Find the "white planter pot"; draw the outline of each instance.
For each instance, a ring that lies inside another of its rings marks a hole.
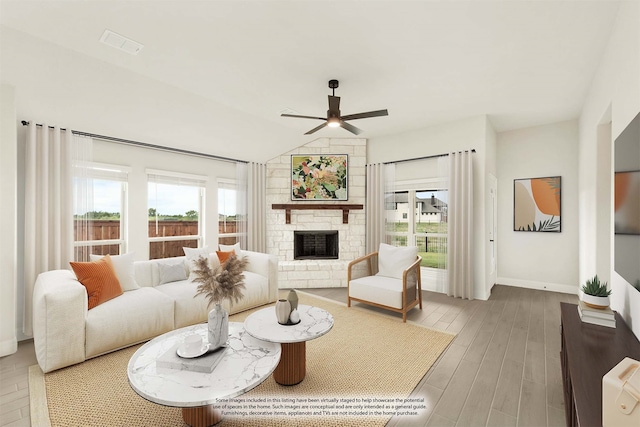
[[[580,298],[588,307],[599,309],[603,309],[609,306],[610,304],[609,296],[602,297],[589,295],[581,291],[580,294]]]

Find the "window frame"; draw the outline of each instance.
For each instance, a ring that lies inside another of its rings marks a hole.
[[[149,251],[149,255],[151,255],[151,244],[159,242],[180,241],[192,240],[197,242],[197,247],[200,248],[204,246],[205,226],[206,186],[208,180],[208,176],[190,174],[163,170],[151,169],[147,168],[145,171],[147,178],[147,190],[149,193],[149,187],[151,183],[194,187],[199,189],[198,194],[198,215],[197,219],[198,223],[197,234],[193,235],[164,236],[150,237],[147,230],[147,239]],[[152,206],[149,205],[150,194],[147,194],[147,212]],[[156,228],[158,224],[158,216],[156,211]]]
[[[396,181],[394,195],[400,193],[407,193],[407,212],[411,213],[410,218],[403,218],[399,221],[407,221],[407,231],[390,231],[389,227],[385,227],[385,239],[386,243],[391,244],[401,241],[403,236],[405,242],[404,246],[413,245],[419,246],[417,239],[429,237],[443,237],[447,238],[448,233],[437,233],[417,232],[417,225],[416,216],[418,212],[416,193],[427,192],[448,191],[446,183],[443,179],[434,178],[430,179],[421,179],[402,181]],[[398,211],[398,202],[395,202],[393,211]],[[434,269],[423,265],[420,269]],[[387,217],[387,221],[392,223],[388,212]]]
[[[127,235],[128,237],[128,198],[129,176],[131,171],[130,167],[119,165],[95,162],[85,162],[81,164],[74,165],[74,171],[78,168],[84,168],[89,171],[84,179],[90,179],[93,186],[95,180],[111,181],[120,183],[120,203],[121,209],[120,216],[119,235],[118,239],[86,240],[76,240],[75,235],[76,224],[75,213],[74,216],[74,239],[73,243],[74,253],[74,260],[79,261],[76,256],[78,248],[83,247],[89,248],[89,254],[91,254],[91,248],[98,246],[109,246],[118,245],[120,255],[126,253],[128,246]],[[74,172],[73,179],[83,179],[83,177]],[[76,199],[76,185],[74,181],[73,187],[74,189],[74,204]]]
[[[217,216],[218,243],[219,245],[222,238],[235,238],[235,243],[240,242],[240,237],[244,234],[241,226],[240,228],[238,218],[239,214],[238,210],[238,195],[240,191],[239,186],[239,182],[237,179],[221,178],[217,178],[217,205],[218,209]],[[220,222],[220,207],[221,205],[220,190],[226,190],[224,189],[235,190],[236,194],[236,232],[232,233],[221,233],[219,224]]]

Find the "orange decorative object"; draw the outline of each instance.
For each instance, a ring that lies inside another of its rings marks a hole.
[[[531,179],[531,187],[534,199],[539,210],[544,214],[558,216],[560,215],[560,185],[559,178],[539,178],[535,179]]]
[[[631,173],[615,173],[615,183],[614,206],[614,211],[618,211],[618,210],[624,203],[628,195],[630,182],[631,178]]]

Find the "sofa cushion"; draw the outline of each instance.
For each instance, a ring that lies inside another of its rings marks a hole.
[[[90,310],[103,303],[122,294],[123,292],[119,281],[115,273],[110,256],[106,256],[97,261],[89,262],[69,262],[79,282],[86,288],[88,296],[88,309]]]
[[[269,278],[262,275],[244,270],[243,274],[244,276],[245,289],[243,292],[243,297],[239,302],[232,305],[226,300],[223,305],[232,314],[265,304],[265,301],[269,301]]]
[[[208,305],[206,297],[202,295],[195,296],[197,291],[198,284],[186,279],[186,281],[174,282],[156,286],[156,289],[175,301],[175,328],[178,328],[198,323],[207,321],[208,313],[213,307]],[[243,297],[239,302],[232,305],[226,300],[222,302],[223,307],[231,314],[235,313],[264,304],[268,299],[269,292],[268,285],[268,279],[264,276],[255,273],[244,271],[244,277],[245,289],[243,293]]]
[[[402,309],[402,280],[394,278],[379,276],[367,276],[349,281],[349,297],[360,299],[395,308]]]
[[[135,254],[133,251],[129,253],[120,255],[110,255],[113,266],[116,275],[124,292],[140,288],[135,279],[134,258]],[[101,255],[90,254],[90,261],[96,261],[104,257]]]
[[[169,263],[158,263],[159,280],[159,284],[163,284],[173,282],[186,280],[187,278],[186,272],[183,260],[179,259]]]
[[[86,319],[86,337],[85,350],[87,359],[149,339],[174,329],[174,303],[172,299],[153,288],[144,287],[132,292],[127,292],[88,311]]]
[[[204,295],[199,295],[195,297],[198,284],[188,280],[165,283],[154,288],[174,301],[174,317],[173,321],[176,329],[178,328],[203,322],[207,320],[208,313],[207,302]]]
[[[383,243],[381,243],[379,247],[378,258],[378,271],[377,275],[399,279],[402,279],[403,271],[416,261],[418,252],[418,248],[415,246],[403,247],[397,247]]]

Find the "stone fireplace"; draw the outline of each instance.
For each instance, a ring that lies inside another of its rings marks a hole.
[[[266,202],[267,206],[267,252],[277,257],[279,264],[279,287],[284,288],[310,288],[347,287],[347,266],[350,261],[365,254],[365,209],[351,210],[345,215],[341,207],[346,204],[353,205],[365,205],[366,139],[355,138],[320,138],[284,154],[267,162]],[[291,201],[291,156],[301,154],[348,154],[348,201],[308,201]],[[318,234],[318,230],[336,235],[337,252],[331,257],[320,255],[312,258],[308,255],[296,256],[296,234],[304,235],[312,231]],[[291,206],[288,213],[284,208],[273,209],[274,204]],[[305,209],[296,209],[295,205],[305,205]],[[336,209],[331,208],[330,204],[336,204]],[[343,222],[347,216],[348,223]]]

